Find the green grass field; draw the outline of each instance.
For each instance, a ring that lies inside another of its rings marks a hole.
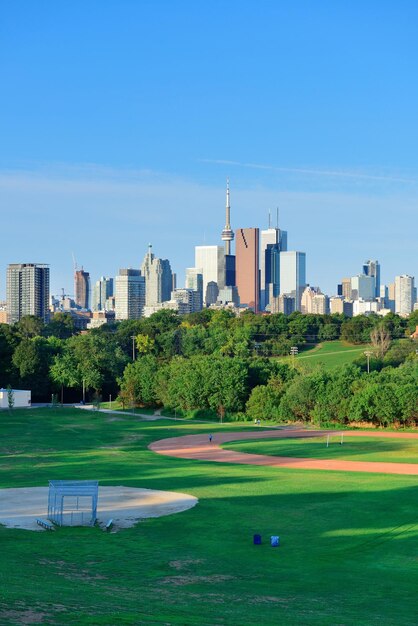
[[[375,437],[350,437],[344,434],[342,446],[341,443],[341,435],[336,433],[330,436],[329,446],[326,445],[327,439],[325,435],[314,439],[273,439],[269,440],[232,442],[224,445],[222,447],[242,452],[256,454],[262,454],[270,456],[282,456],[302,458],[331,459],[358,461],[418,463],[418,440],[396,439],[391,439]]]
[[[200,432],[216,432],[219,426],[163,421],[145,422],[132,418],[83,411],[43,409],[0,413],[0,487],[45,486],[48,479],[99,479],[101,484],[181,491],[198,496],[199,504],[185,513],[143,521],[133,528],[109,535],[98,528],[68,528],[49,533],[0,528],[0,624],[85,624],[94,625],[141,624],[233,626],[272,625],[415,626],[417,621],[416,592],[418,583],[417,550],[417,477],[289,470],[176,459],[158,455],[146,449],[149,443],[160,438]],[[270,548],[267,539],[272,533],[281,535],[281,548]],[[262,533],[262,546],[252,546],[252,533]],[[241,426],[226,425],[223,429],[245,429]]]
[[[356,346],[339,341],[330,341],[321,343],[313,347],[304,350],[299,353],[297,360],[312,366],[320,364],[325,369],[332,369],[337,366],[351,363],[357,358],[363,354],[365,350],[370,349],[370,344],[356,345]]]

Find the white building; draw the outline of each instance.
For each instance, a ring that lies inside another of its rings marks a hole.
[[[143,309],[145,305],[145,280],[139,269],[120,269],[119,274],[115,279],[115,315],[116,319],[137,319],[141,317],[143,313]]]
[[[402,316],[407,316],[412,312],[415,302],[414,293],[415,295],[414,280],[415,278],[407,275],[395,276],[395,312]]]
[[[302,293],[306,285],[306,255],[304,252],[290,251],[280,252],[280,295],[291,295],[295,300],[295,310],[300,310]]]
[[[364,274],[360,274],[351,278],[351,299],[356,300],[360,299],[365,300],[373,300],[375,297],[376,284],[374,276],[369,276]]]
[[[379,301],[375,300],[366,300],[358,299],[353,301],[353,316],[362,315],[370,313],[377,313],[381,310],[381,305]]]
[[[203,284],[203,295],[204,303],[206,303],[206,290],[208,282],[216,282],[219,290],[225,286],[225,257],[224,248],[221,246],[211,245],[213,246],[195,246],[195,268],[202,268]]]
[[[31,406],[31,390],[11,390],[14,408],[22,408],[26,407]],[[0,408],[9,408],[9,390],[1,388],[0,391]]]

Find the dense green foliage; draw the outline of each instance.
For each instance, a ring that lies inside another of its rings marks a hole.
[[[416,556],[416,477],[390,475],[294,470],[198,461],[161,456],[147,449],[150,442],[168,437],[209,432],[208,425],[163,421],[147,422],[134,418],[118,416],[118,421],[103,413],[64,409],[2,411],[0,426],[2,438],[0,484],[1,488],[46,486],[48,479],[98,479],[101,485],[117,485],[191,493],[199,499],[197,506],[187,512],[139,522],[135,527],[115,533],[105,533],[99,528],[63,528],[53,532],[34,532],[0,527],[0,624],[112,625],[167,624],[175,626],[211,626],[215,625],[312,626],[375,626],[415,626],[417,577]],[[281,548],[269,548],[269,536],[280,534]],[[262,546],[252,546],[253,533],[262,533]],[[211,425],[210,432],[216,433],[234,427]]]
[[[169,310],[163,310],[150,317],[103,326],[84,334],[75,334],[71,317],[58,313],[49,324],[43,325],[39,319],[29,316],[13,326],[0,325],[0,384],[32,389],[33,400],[50,400],[53,393],[66,401],[80,400],[83,387],[87,400],[119,396],[122,406],[161,406],[181,412],[210,411],[221,418],[246,414],[249,419],[298,420],[320,424],[366,422],[382,425],[408,425],[416,423],[418,389],[416,344],[408,338],[418,319],[417,311],[407,319],[391,314],[382,319],[375,315],[346,318],[340,315],[255,315],[248,311],[237,317],[227,310],[208,310],[182,317]],[[292,359],[288,357],[291,346],[299,346],[299,357]],[[365,345],[367,344],[370,374],[366,373]],[[321,355],[329,357],[330,366],[322,366]],[[312,346],[329,339],[321,348]],[[339,359],[347,365],[338,368]]]

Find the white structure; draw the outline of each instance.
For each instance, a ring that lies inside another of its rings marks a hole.
[[[222,240],[225,241],[225,255],[231,255],[231,243],[234,238],[234,233],[231,227],[230,222],[230,200],[229,183],[229,179],[227,179],[226,200],[226,219],[225,226],[222,232],[221,237]]]
[[[353,301],[353,316],[364,315],[370,313],[377,313],[381,310],[381,305],[379,301],[375,300],[366,300],[358,299]]]
[[[407,316],[412,312],[415,302],[415,298],[414,277],[412,277],[407,275],[395,276],[395,312],[402,316]]]
[[[356,300],[362,299],[363,300],[374,300],[375,296],[376,286],[375,276],[369,276],[364,274],[360,274],[351,278],[351,299]]]
[[[295,300],[295,310],[300,310],[302,293],[306,285],[306,255],[304,252],[290,251],[280,252],[280,295],[291,295]]]
[[[31,390],[11,390],[13,401],[13,408],[22,408],[26,407],[31,406]],[[9,402],[8,398],[9,390],[1,388],[0,391],[0,408],[9,408]]]
[[[195,268],[202,268],[203,282],[203,297],[206,304],[206,290],[208,282],[216,282],[219,290],[225,286],[225,261],[224,248],[221,246],[211,245],[213,246],[195,246]]]
[[[115,315],[116,319],[137,319],[142,316],[145,303],[145,280],[140,271],[136,269],[120,269],[119,274],[115,279]]]

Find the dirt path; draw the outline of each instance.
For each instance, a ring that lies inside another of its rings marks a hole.
[[[240,440],[253,440],[269,438],[320,437],[328,434],[337,435],[337,431],[309,431],[301,429],[289,428],[280,430],[265,430],[250,432],[236,432],[216,433],[210,444],[207,434],[194,435],[165,439],[152,443],[148,448],[160,454],[174,457],[227,463],[248,464],[299,469],[329,470],[397,474],[418,475],[418,464],[407,463],[330,460],[288,457],[272,457],[263,455],[244,453],[222,449],[219,444]],[[418,433],[404,433],[361,431],[344,431],[344,436],[375,437],[409,439],[418,439]]]

